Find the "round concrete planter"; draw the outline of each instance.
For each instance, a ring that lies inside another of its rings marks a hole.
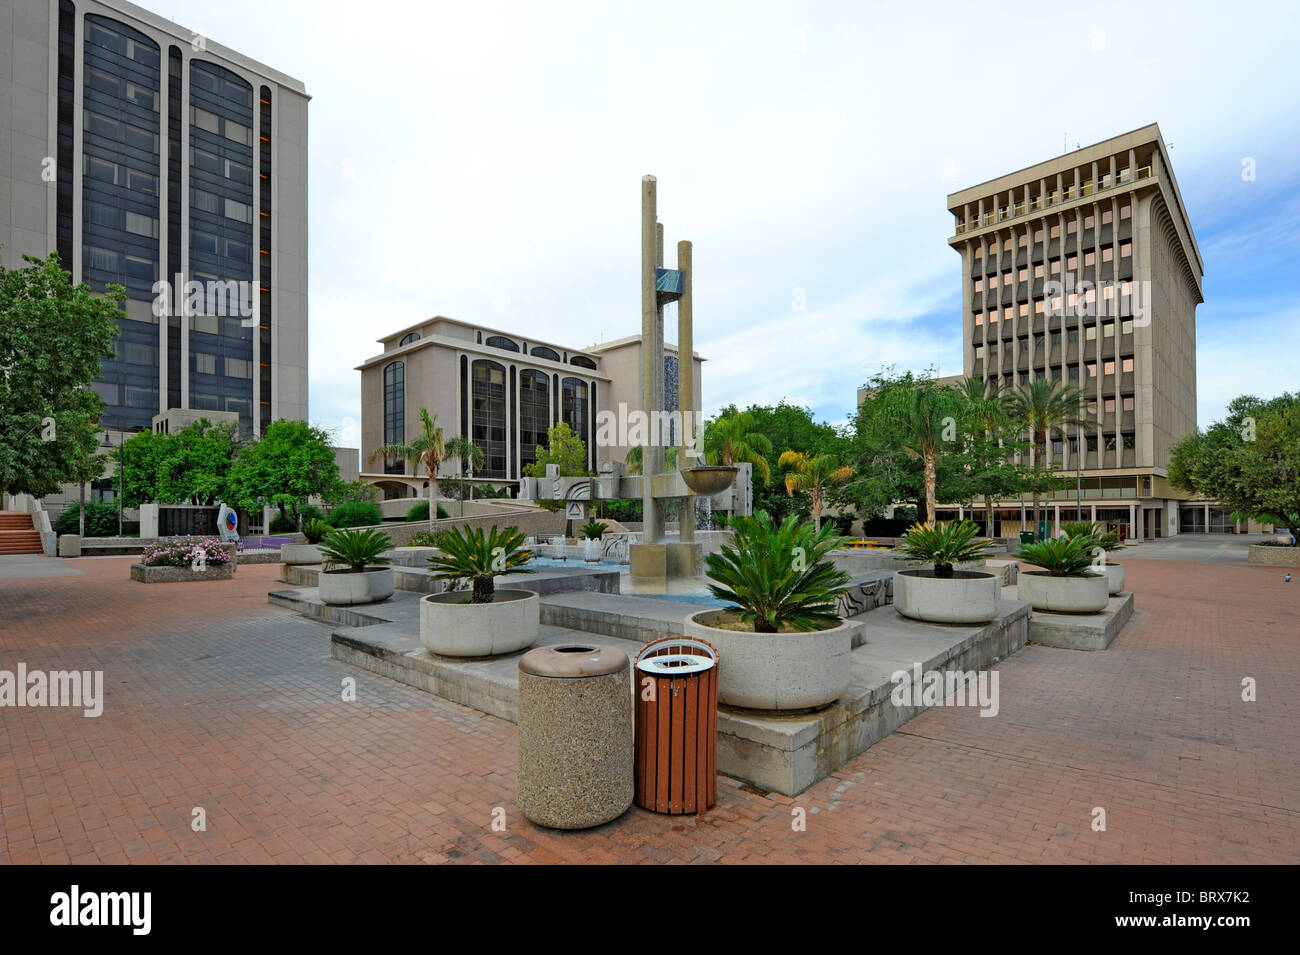
[[[1248,564],[1300,568],[1300,547],[1294,547],[1270,544],[1251,544],[1249,548]]]
[[[395,581],[393,567],[369,567],[363,572],[355,573],[338,570],[322,571],[318,576],[318,586],[320,598],[323,603],[336,606],[373,603],[389,598],[394,593]]]
[[[1002,582],[1000,574],[978,571],[954,570],[953,578],[939,578],[930,569],[910,569],[894,573],[893,592],[893,605],[902,616],[928,622],[964,624],[989,622],[997,617]]]
[[[1125,580],[1125,572],[1123,564],[1107,562],[1104,566],[1104,571],[1109,583],[1109,595],[1117,595],[1123,592]]]
[[[1069,613],[1096,613],[1106,609],[1109,600],[1110,582],[1106,575],[1094,574],[1069,577],[1055,577],[1044,571],[1024,571],[1019,574],[1017,589],[1019,599],[1029,602],[1034,610]]]
[[[837,626],[824,630],[801,633],[766,634],[722,629],[712,626],[725,611],[713,610],[694,613],[685,620],[685,635],[705,640],[719,652],[718,698],[721,703],[742,708],[782,711],[815,709],[833,702],[843,695],[850,682],[849,658],[853,636],[862,624],[841,620]]]
[[[306,543],[287,543],[280,546],[280,561],[285,564],[300,565],[320,564],[324,561],[320,551],[319,545]]]
[[[535,592],[497,589],[492,603],[469,604],[470,591],[458,591],[427,595],[420,600],[420,634],[422,645],[435,654],[456,657],[484,657],[512,653],[525,649],[539,639],[539,598]]]

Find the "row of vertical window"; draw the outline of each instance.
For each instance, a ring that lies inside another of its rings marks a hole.
[[[1009,306],[1001,310],[995,309],[974,314],[974,323],[976,327],[998,324],[1000,319],[1004,322],[1011,322],[1017,317],[1024,319],[1029,318],[1029,303],[1022,303],[1017,306]],[[1090,290],[1083,296],[1073,293],[1066,297],[1069,308],[1074,309],[1082,302],[1085,306],[1095,303],[1095,290]],[[1122,318],[1119,323],[1121,334],[1130,334],[1134,329],[1133,318]],[[1102,337],[1110,337],[1114,335],[1115,322],[1103,322],[1102,327]],[[1046,300],[1039,300],[1034,303],[1034,316],[1046,315]],[[1051,305],[1054,312],[1059,312],[1063,305],[1063,299],[1059,296],[1051,298]],[[1096,338],[1096,324],[1088,326],[1087,341]],[[1110,294],[1103,294],[1103,300],[1109,300],[1114,297]],[[1128,294],[1128,289],[1124,289],[1121,297]],[[1108,287],[1104,292],[1112,292]]]
[[[1024,265],[1014,275],[1010,270],[987,277],[987,283],[983,276],[973,279],[973,291],[977,293],[985,291],[986,283],[988,291],[1013,285],[1013,277],[1020,283],[1027,283],[1030,278],[1030,268]],[[1048,265],[1039,264],[1033,265],[1033,278],[1045,278],[1047,274],[1058,275],[1061,271],[1061,259],[1053,259]],[[1102,263],[1111,263],[1115,257],[1115,246],[1109,245],[1100,249]],[[1080,257],[1076,254],[1071,254],[1066,258],[1065,267],[1068,272],[1074,272],[1079,268]],[[1130,258],[1132,254],[1132,244],[1130,240],[1119,243],[1119,255],[1121,259]],[[1086,251],[1083,256],[1083,264],[1084,268],[1096,266],[1097,251]]]
[[[191,351],[191,371],[200,374],[217,375],[221,374],[227,377],[239,379],[251,379],[253,364],[251,360],[231,357],[224,357],[208,353]]]

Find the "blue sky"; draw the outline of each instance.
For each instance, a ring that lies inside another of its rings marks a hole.
[[[355,446],[360,412],[358,363],[378,351],[377,336],[439,313],[580,347],[639,332],[639,178],[655,173],[668,250],[682,237],[694,241],[697,349],[705,359],[705,411],[730,403],[792,401],[835,423],[851,414],[856,387],[883,365],[960,372],[960,283],[945,195],[1053,155],[1159,121],[1206,265],[1205,302],[1198,310],[1198,418],[1204,426],[1239,392],[1267,395],[1300,388],[1300,198],[1300,12],[1291,4],[1103,3],[1048,10],[1042,3],[876,4],[462,4],[148,0],[147,7],[304,81],[310,94],[311,418]],[[1246,158],[1255,162],[1255,180],[1241,177]]]

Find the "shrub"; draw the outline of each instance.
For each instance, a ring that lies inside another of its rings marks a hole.
[[[410,508],[407,513],[405,518],[406,522],[427,521],[429,518],[429,503],[426,501],[421,501]],[[438,504],[436,513],[438,519],[443,519],[449,516],[446,510]]]
[[[833,524],[840,535],[847,536],[851,534],[855,518],[851,512],[847,514],[841,514],[829,515],[823,518],[823,527],[829,522]]]
[[[301,530],[309,544],[319,544],[331,531],[331,527],[321,519],[315,518],[303,520],[303,522]]]
[[[230,560],[230,556],[219,539],[189,536],[165,538],[145,546],[141,561],[148,566],[166,566],[189,567],[201,556],[207,565],[223,565]]]
[[[319,508],[310,504],[304,504],[298,507],[298,514],[301,522],[305,524],[310,519],[324,520],[324,512]]]
[[[298,529],[293,519],[276,513],[271,520],[268,531],[271,534],[290,534],[295,533]]]
[[[608,525],[603,522],[597,521],[591,521],[581,527],[581,533],[584,538],[599,540],[602,538],[604,532],[608,529]]]
[[[982,559],[988,555],[988,541],[975,539],[979,529],[974,522],[967,520],[947,522],[942,522],[932,527],[918,522],[900,539],[899,549],[909,557],[913,563],[935,563],[935,577],[953,578],[953,564]]]
[[[437,539],[440,533],[426,530],[413,535],[406,543],[405,546],[416,547],[433,547],[437,546]]]
[[[787,624],[797,631],[809,631],[838,621],[834,602],[847,588],[849,576],[824,557],[842,542],[832,525],[818,530],[791,514],[777,528],[766,511],[759,511],[753,517],[735,516],[730,521],[734,546],[725,543],[720,552],[706,556],[707,575],[717,583],[708,585],[714,596],[731,603],[726,609],[737,613],[759,633],[777,633]]]
[[[362,526],[374,526],[382,523],[382,516],[377,506],[369,501],[346,501],[333,508],[326,519],[333,528],[346,528]]]
[[[87,537],[103,537],[116,536],[118,532],[118,510],[115,504],[91,500],[87,502],[86,509],[85,532]],[[57,519],[55,529],[58,534],[79,534],[79,526],[80,502],[65,509]]]
[[[492,603],[495,593],[494,576],[518,573],[534,573],[532,569],[525,566],[534,556],[525,546],[525,537],[514,525],[503,530],[494,525],[487,534],[480,528],[453,527],[437,535],[437,545],[442,553],[429,558],[432,579],[448,581],[468,580],[472,586],[471,603]]]
[[[1107,551],[1122,549],[1118,539],[1118,531],[1104,531],[1100,523],[1082,521],[1080,522],[1063,522],[1061,526],[1062,532],[1065,537],[1070,538],[1089,536],[1093,538],[1096,546],[1100,546]]]
[[[357,573],[363,572],[367,565],[382,565],[390,563],[390,558],[379,556],[393,545],[387,534],[373,528],[334,530],[325,537],[320,546],[322,556],[327,568],[341,566],[346,567],[348,572]]]
[[[1055,538],[1036,543],[1024,545],[1016,556],[1020,560],[1047,570],[1051,576],[1085,576],[1093,565],[1092,549],[1097,546],[1096,538],[1085,536]]]

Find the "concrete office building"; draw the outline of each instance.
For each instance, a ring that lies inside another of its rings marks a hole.
[[[154,417],[176,408],[236,414],[245,433],[257,434],[277,418],[307,419],[307,102],[304,84],[123,0],[6,0],[0,7],[0,237],[6,267],[21,267],[23,254],[45,257],[55,248],[74,279],[102,291],[110,282],[125,286],[128,296],[114,359],[106,361],[95,389],[106,403],[103,425],[115,445],[123,432],[149,429]]]
[[[640,336],[632,336],[581,350],[438,315],[379,339],[383,352],[360,364],[362,420],[361,478],[379,486],[387,499],[427,495],[424,472],[400,460],[368,460],[371,452],[382,445],[414,439],[420,432],[419,408],[428,408],[447,438],[469,436],[485,455],[484,468],[474,470],[474,481],[505,487],[522,476],[522,468],[535,461],[537,446],[546,446],[548,428],[563,421],[587,443],[588,468],[595,471],[602,461],[624,461],[628,443],[596,441],[601,411],[617,415],[621,404],[630,412],[640,407]],[[677,349],[665,346],[665,391],[671,412],[677,403]],[[700,407],[701,358],[694,356],[696,407]],[[453,477],[460,465],[452,460],[439,476]]]
[[[1196,428],[1196,306],[1202,302],[1203,263],[1159,127],[1153,124],[948,195],[948,206],[956,226],[948,244],[961,255],[964,374],[989,380],[1006,389],[1043,377],[1074,385],[1087,392],[1096,429],[1080,443],[1078,435],[1053,434],[1047,450],[1049,462],[1064,473],[1082,472],[1083,517],[1123,525],[1136,538],[1164,536],[1195,527],[1199,515],[1209,516],[1209,502],[1192,503],[1167,481],[1170,445]],[[1049,497],[1048,518],[1054,524],[1076,518],[1073,486]],[[1003,532],[1019,528],[1021,501],[1000,501]],[[952,507],[941,510],[941,517],[957,517]]]

